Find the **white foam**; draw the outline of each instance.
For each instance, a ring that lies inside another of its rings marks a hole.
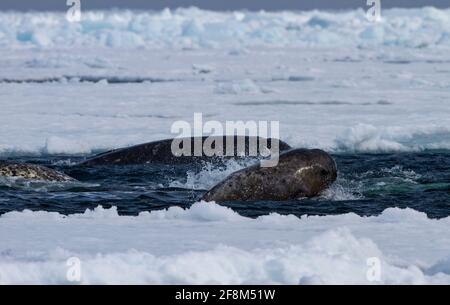
[[[207,190],[209,189],[221,181],[229,175],[239,170],[248,166],[253,162],[249,161],[238,161],[231,159],[233,160],[228,160],[221,166],[214,165],[211,163],[206,163],[200,171],[187,171],[185,180],[175,180],[169,183],[169,187],[177,187],[189,189],[202,190]]]
[[[319,200],[323,199],[327,200],[336,201],[359,200],[363,198],[361,185],[358,185],[357,187],[350,185],[356,182],[350,183],[343,179],[339,179],[334,183],[328,188],[323,191],[317,198]]]

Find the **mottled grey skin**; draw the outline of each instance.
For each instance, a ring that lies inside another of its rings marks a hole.
[[[28,179],[33,180],[37,180],[53,182],[61,182],[74,181],[76,180],[62,173],[46,167],[37,165],[24,163],[24,164],[0,161],[0,177],[14,177]]]
[[[80,165],[94,166],[101,165],[127,165],[153,163],[176,164],[187,164],[205,161],[212,161],[230,158],[235,158],[249,155],[249,136],[221,136],[225,149],[226,141],[234,141],[234,157],[200,156],[194,156],[194,141],[197,139],[202,140],[202,144],[208,137],[198,138],[187,138],[191,143],[191,154],[188,156],[176,156],[172,154],[171,145],[174,139],[169,139],[136,145],[131,147],[123,148],[118,149],[99,154],[80,163]],[[290,149],[291,147],[283,141],[279,140],[279,148],[280,152]],[[245,146],[245,151],[238,151],[237,139],[244,140]],[[267,146],[271,148],[272,139],[268,139]],[[257,144],[263,138],[257,137]]]
[[[231,201],[244,201],[267,200],[280,201],[294,199],[302,197],[313,197],[333,183],[336,179],[337,175],[336,166],[335,162],[329,154],[319,149],[293,149],[280,154],[278,166],[272,167],[262,167],[258,164],[238,171],[230,175],[224,180],[214,187],[203,196],[201,200],[218,202]]]

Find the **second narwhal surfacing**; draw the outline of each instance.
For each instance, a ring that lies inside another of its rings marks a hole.
[[[213,201],[220,202],[237,200],[238,201],[272,200],[277,201],[296,199],[302,197],[312,197],[317,195],[333,183],[336,179],[337,175],[336,164],[332,157],[327,153],[318,149],[293,149],[280,154],[278,164],[272,167],[264,167],[259,164],[238,171],[230,175],[205,194],[202,199],[206,201]]]

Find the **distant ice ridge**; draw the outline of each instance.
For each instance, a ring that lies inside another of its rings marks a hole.
[[[253,219],[242,217],[228,208],[211,203],[200,202],[185,210],[175,206],[166,210],[141,213],[137,216],[118,216],[116,208],[88,210],[84,213],[65,216],[55,213],[40,211],[11,212],[0,216],[0,232],[9,232],[0,236],[0,283],[69,283],[67,275],[70,266],[66,265],[68,258],[75,257],[81,261],[80,283],[89,284],[121,283],[220,284],[315,284],[320,283],[399,284],[450,283],[450,218],[435,220],[428,219],[425,214],[409,209],[389,208],[378,217],[360,217],[354,214],[331,216],[298,217],[273,214]],[[375,271],[370,269],[374,261],[378,266]]]
[[[84,11],[81,23],[70,23],[65,20],[65,13],[24,13],[4,12],[0,13],[0,47],[4,48],[33,46],[41,48],[103,46],[115,48],[163,47],[186,48],[212,48],[254,46],[331,47],[341,46],[350,47],[366,47],[375,45],[398,46],[413,48],[444,46],[450,47],[450,11],[428,7],[417,9],[391,9],[382,11],[382,21],[374,24],[367,20],[363,9],[344,12],[309,11],[305,12],[219,12],[205,11],[195,8],[171,10],[167,9],[159,12],[105,11]]]

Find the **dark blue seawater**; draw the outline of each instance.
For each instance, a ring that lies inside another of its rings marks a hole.
[[[389,207],[412,208],[426,213],[429,217],[440,218],[450,216],[450,150],[407,153],[375,154],[333,154],[338,166],[338,180],[331,188],[318,198],[302,199],[283,202],[231,202],[223,204],[243,215],[253,217],[272,213],[303,215],[316,215],[339,214],[353,212],[362,215],[376,215]],[[53,211],[65,214],[80,213],[98,206],[108,207],[116,206],[121,215],[135,215],[142,211],[156,210],[175,206],[188,207],[200,197],[206,190],[183,186],[189,173],[211,176],[216,171],[207,171],[203,166],[185,165],[154,165],[83,167],[75,165],[83,157],[55,156],[43,156],[41,157],[16,157],[8,160],[40,164],[62,171],[79,180],[80,184],[52,184],[0,181],[0,214],[23,209]],[[170,187],[174,181],[178,181],[177,187]],[[212,165],[219,167],[223,165]]]

